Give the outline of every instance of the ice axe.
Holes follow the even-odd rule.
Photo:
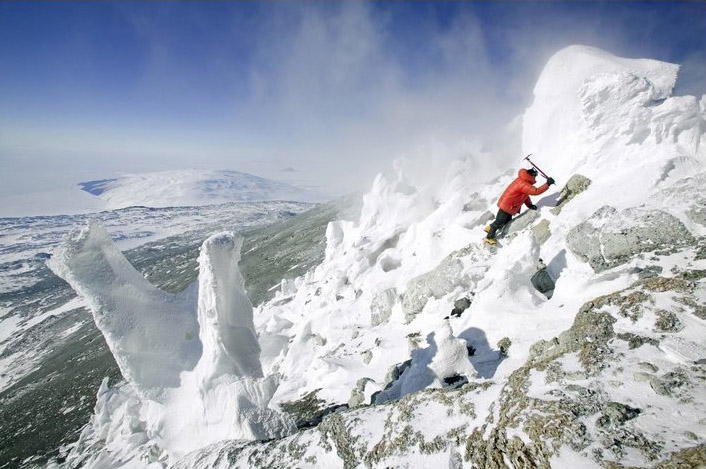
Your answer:
[[[536,165],[528,158],[532,155],[531,153],[524,157],[523,160],[527,160],[545,179],[549,179],[549,177]]]

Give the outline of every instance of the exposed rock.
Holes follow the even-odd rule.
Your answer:
[[[419,332],[413,332],[415,333],[411,333],[406,336],[408,340],[408,346],[410,351],[414,350],[418,348],[421,341],[421,337]]]
[[[508,356],[508,352],[511,345],[511,340],[507,337],[505,337],[498,341],[497,346],[501,355],[502,356],[506,357]]]
[[[571,328],[550,341],[540,340],[531,346],[529,354],[528,363],[540,369],[544,368],[547,363],[567,353],[579,352],[579,361],[588,372],[597,371],[602,368],[604,359],[610,352],[607,342],[615,336],[612,325],[616,320],[608,313],[595,311],[602,303],[598,301],[584,304],[577,315]]]
[[[668,460],[663,462],[656,466],[656,469],[676,469],[699,468],[706,467],[706,443],[689,448],[683,449],[671,454]]]
[[[665,254],[673,252],[679,247],[693,245],[696,240],[682,223],[674,216],[663,211],[634,208],[624,210],[620,212],[610,206],[604,206],[595,212],[589,219],[570,230],[567,236],[567,245],[576,256],[590,264],[594,271],[599,272],[625,263],[639,253],[660,250]]]
[[[683,329],[683,325],[676,315],[672,312],[663,310],[659,310],[654,313],[658,316],[655,322],[655,330],[659,332],[677,332]]]
[[[348,407],[351,408],[359,407],[365,403],[365,397],[364,393],[367,383],[373,381],[372,379],[365,377],[359,379],[356,384],[356,388],[351,391],[351,395],[348,402]]]
[[[370,363],[373,357],[373,354],[371,350],[367,350],[362,353],[363,361],[363,363],[367,365],[368,364]]]
[[[474,219],[469,223],[466,224],[465,227],[470,229],[474,228],[478,226],[482,226],[486,225],[490,223],[495,219],[495,215],[489,211],[485,211],[485,212]]]
[[[653,374],[645,372],[634,372],[633,375],[634,380],[638,382],[649,382],[656,377]]]
[[[373,327],[387,322],[391,316],[392,312],[392,309],[397,298],[397,293],[395,288],[390,288],[375,295],[371,303],[370,309],[371,311],[371,324]]]
[[[469,382],[467,376],[456,374],[451,376],[445,377],[443,380],[443,384],[445,388],[456,389]]]
[[[507,223],[499,233],[499,237],[509,237],[528,227],[540,217],[539,212],[535,210],[527,210],[511,220],[508,224]]]
[[[453,310],[451,311],[451,315],[454,316],[459,317],[464,311],[470,307],[471,303],[471,298],[467,297],[463,297],[455,301]]]
[[[546,267],[540,258],[539,262],[538,269],[532,276],[530,280],[535,289],[544,294],[549,298],[551,298],[553,294],[555,288],[555,284],[554,280],[548,272]]]
[[[483,276],[485,269],[478,270],[471,276],[463,275],[463,264],[460,258],[470,254],[473,250],[482,249],[473,243],[466,247],[451,253],[435,268],[431,271],[414,278],[407,282],[406,289],[402,297],[402,307],[405,314],[406,323],[411,322],[422,310],[430,298],[439,298],[451,292],[459,286],[470,291]]]
[[[659,378],[655,377],[650,380],[650,385],[655,392],[660,395],[669,396],[673,394],[674,390],[683,386],[688,383],[688,374],[682,369],[676,369],[675,371],[669,372]]]
[[[541,221],[532,227],[532,232],[539,245],[541,245],[549,239],[551,235],[550,228],[549,230],[550,223],[547,219],[542,219]]]
[[[691,298],[703,275],[698,271],[686,271],[669,278],[656,277],[638,280],[629,288],[594,299],[581,307],[571,327],[553,339],[540,341],[531,346],[528,361],[511,374],[480,425],[453,427],[431,437],[415,424],[422,414],[477,417],[474,402],[480,402],[476,394],[492,388],[493,397],[498,387],[489,381],[464,383],[461,376],[448,376],[444,383],[445,389],[427,389],[406,395],[398,400],[345,412],[335,412],[341,407],[330,407],[317,429],[309,429],[278,441],[243,444],[230,442],[227,457],[232,466],[242,466],[246,460],[250,467],[299,467],[303,461],[316,466],[315,455],[322,450],[339,458],[343,467],[388,467],[401,456],[447,454],[452,467],[468,467],[505,469],[509,467],[550,468],[563,446],[593,460],[596,467],[622,468],[628,456],[639,466],[671,468],[702,467],[706,460],[704,445],[683,449],[666,456],[662,435],[642,431],[638,421],[630,422],[641,414],[642,410],[610,399],[612,394],[605,386],[618,386],[620,381],[605,381],[609,376],[632,371],[622,369],[628,363],[637,363],[635,382],[644,388],[647,381],[661,396],[673,396],[686,404],[693,396],[688,393],[704,373],[699,366],[672,369],[658,377],[656,365],[640,360],[640,351],[628,351],[615,340],[615,317],[636,317],[656,310],[652,293],[666,292]],[[358,381],[349,401],[350,407],[363,405],[367,377]],[[391,368],[385,381],[388,389],[411,364],[411,360]],[[617,337],[636,344],[657,343],[656,339],[622,331]],[[371,413],[384,422],[382,429],[359,432]],[[577,356],[584,372],[565,372],[567,354]],[[542,378],[549,387],[544,397],[529,389]],[[504,338],[497,343],[501,353],[506,353],[511,340]],[[461,461],[455,449],[466,446],[464,457]],[[685,436],[688,440],[699,441],[697,435]],[[306,400],[316,400],[315,396],[305,396]],[[630,322],[621,320],[622,329]]]
[[[597,421],[597,425],[601,427],[606,427],[613,425],[621,424],[638,416],[641,412],[641,410],[618,402],[608,402],[605,406],[601,417]]]
[[[569,201],[570,202],[575,196],[584,191],[590,186],[591,180],[588,178],[579,174],[575,174],[567,181],[566,185],[562,188],[556,207],[550,211],[557,216]]]
[[[627,342],[630,349],[634,349],[640,347],[646,343],[658,347],[660,342],[656,339],[642,336],[632,333],[619,333],[616,337]]]
[[[662,273],[663,269],[661,266],[651,265],[644,268],[636,268],[634,272],[638,274],[638,279],[644,279],[653,278],[658,276]]]
[[[323,417],[342,407],[338,405],[327,406],[325,401],[316,397],[320,389],[317,389],[303,396],[299,399],[294,401],[284,402],[280,404],[281,409],[295,419],[296,428],[303,428],[317,425]]]
[[[344,469],[352,469],[359,466],[360,462],[358,456],[364,449],[360,443],[358,443],[359,437],[352,437],[346,426],[346,421],[338,414],[334,413],[325,417],[317,429],[321,434],[321,439],[324,444],[327,444],[329,440],[333,443],[338,456],[343,462]],[[332,450],[329,444],[328,451]]]

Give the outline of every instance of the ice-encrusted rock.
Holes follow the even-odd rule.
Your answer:
[[[551,232],[549,228],[550,223],[547,219],[542,219],[541,221],[532,227],[532,232],[538,244],[541,245],[545,243],[551,236]]]
[[[582,192],[583,192],[591,185],[591,180],[583,175],[575,174],[570,178],[562,189],[559,198],[555,207],[550,210],[553,214],[558,215],[564,207],[567,204],[575,197]]]
[[[518,216],[512,219],[509,223],[505,225],[501,231],[503,237],[509,237],[528,227],[534,223],[540,216],[537,210],[527,210]]]
[[[416,315],[420,313],[430,298],[439,298],[451,292],[459,285],[470,286],[467,279],[462,278],[463,264],[458,258],[446,258],[438,267],[431,271],[418,277],[411,279],[407,284],[406,289],[402,297],[402,307],[405,314],[406,323],[412,321]]]
[[[390,288],[378,293],[374,296],[370,306],[371,314],[371,325],[374,327],[388,321],[391,316],[393,307],[397,299],[397,292],[395,288]]]
[[[627,262],[639,253],[681,247],[695,243],[695,238],[678,218],[664,211],[635,208],[619,211],[609,206],[604,206],[598,210],[585,221],[570,230],[567,236],[567,246],[576,256],[590,264],[594,271],[599,272]]]
[[[353,408],[358,407],[365,404],[365,388],[368,383],[373,381],[372,379],[365,377],[358,379],[356,384],[356,388],[352,390],[351,395],[348,402],[348,407],[352,409]]]

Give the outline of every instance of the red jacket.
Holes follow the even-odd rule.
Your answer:
[[[550,185],[545,184],[537,188],[532,185],[537,181],[526,169],[519,169],[518,176],[505,190],[498,201],[498,207],[505,212],[511,215],[518,214],[523,203],[528,206],[531,204],[530,195],[539,195],[547,191]]]

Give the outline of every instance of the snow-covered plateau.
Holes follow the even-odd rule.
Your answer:
[[[290,201],[312,203],[330,200],[330,196],[315,188],[294,185],[233,170],[214,170],[180,169],[115,175],[110,178],[90,180],[75,184],[74,180],[62,182],[61,177],[51,182],[52,186],[41,191],[32,191],[19,194],[0,194],[0,217],[25,217],[29,215],[45,215],[84,214],[105,210],[114,210],[137,206],[157,208],[215,205],[235,202]]]
[[[590,47],[572,46],[557,52],[547,64],[534,89],[534,100],[523,116],[522,151],[559,183],[533,201],[539,209],[518,215],[492,250],[483,244],[484,228],[495,212],[497,197],[516,174],[517,166],[479,185],[474,160],[494,156],[433,146],[396,161],[392,174],[377,176],[356,217],[344,215],[326,225],[324,257],[301,274],[281,280],[272,298],[252,302],[247,277],[248,236],[216,231],[200,246],[197,280],[164,292],[124,257],[103,228],[95,223],[77,226],[54,251],[48,265],[75,290],[92,315],[118,365],[121,377],[102,380],[93,414],[76,441],[64,445],[50,467],[313,467],[585,468],[652,467],[706,467],[706,194],[706,97],[672,96],[679,66],[646,59],[624,59]]]
[[[325,194],[311,190],[233,170],[203,170],[189,169],[130,174],[115,178],[83,182],[78,185],[82,190],[101,199],[108,210],[133,206],[165,207],[174,206],[191,206],[215,204],[238,201],[260,201],[289,200],[307,202],[319,202],[326,199]]]

